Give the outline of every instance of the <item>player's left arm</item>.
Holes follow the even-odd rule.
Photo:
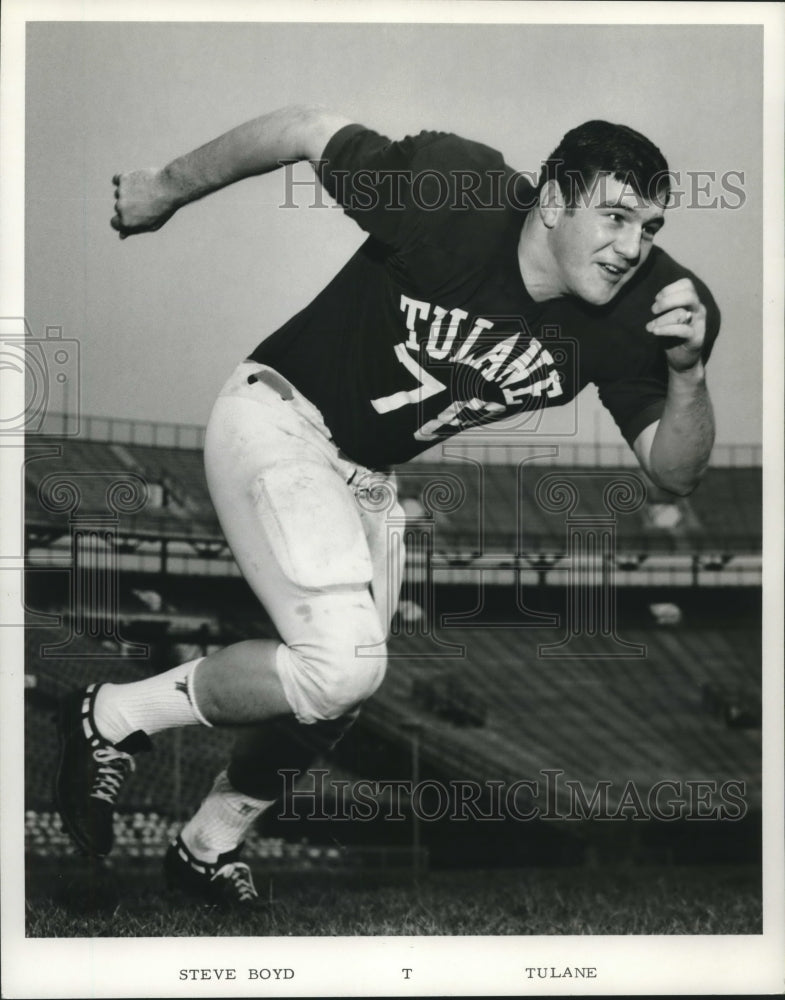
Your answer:
[[[668,366],[668,383],[664,409],[659,420],[646,427],[634,440],[633,449],[641,465],[656,485],[679,496],[689,495],[698,484],[708,465],[715,434],[713,410],[707,386],[703,361],[703,350],[706,334],[707,312],[692,281],[687,277],[664,287],[657,295],[652,306],[654,317],[645,327],[649,332],[663,339]]]

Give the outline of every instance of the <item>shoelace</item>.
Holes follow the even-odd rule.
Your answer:
[[[101,799],[113,805],[120,788],[128,773],[135,769],[135,762],[130,754],[117,750],[111,747],[107,747],[94,750],[93,757],[100,765],[97,770],[91,797]]]
[[[211,881],[215,881],[218,877],[228,879],[234,886],[238,899],[243,902],[257,898],[257,893],[254,887],[249,866],[242,862],[234,862],[223,865],[212,877]]]

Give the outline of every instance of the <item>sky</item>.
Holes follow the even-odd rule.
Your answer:
[[[78,340],[82,413],[194,424],[206,422],[214,397],[238,360],[317,293],[361,241],[363,235],[338,209],[307,207],[313,191],[299,190],[300,207],[286,209],[283,172],[244,181],[183,209],[159,232],[120,241],[110,227],[115,172],[163,164],[246,120],[288,103],[319,102],[396,138],[424,128],[453,131],[500,149],[515,168],[535,171],[566,130],[585,119],[600,117],[629,124],[654,139],[679,175],[682,206],[671,210],[659,244],[706,281],[721,307],[724,325],[708,371],[720,442],[761,442],[761,182],[762,31],[759,26],[583,25],[96,23],[28,23],[26,78],[26,222],[25,315],[35,336],[42,337],[47,326],[61,327],[63,338]],[[620,434],[590,388],[578,399],[578,439],[621,442]],[[297,178],[311,180],[310,169],[301,164]],[[727,207],[706,207],[724,194]]]

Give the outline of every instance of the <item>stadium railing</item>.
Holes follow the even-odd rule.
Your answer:
[[[449,457],[472,459],[483,464],[517,464],[525,453],[523,448],[538,447],[538,465],[617,466],[636,466],[635,456],[625,443],[567,441],[557,436],[522,434],[512,443],[509,435],[502,441],[486,431],[470,431],[449,442]],[[205,429],[196,425],[88,415],[79,415],[79,437],[85,440],[182,448],[202,449]],[[762,464],[762,446],[754,443],[720,443],[715,446],[712,456],[712,465],[720,467],[756,467]],[[47,413],[36,436],[57,436],[73,423],[73,415]],[[415,461],[432,462],[442,460],[442,444],[416,457]]]

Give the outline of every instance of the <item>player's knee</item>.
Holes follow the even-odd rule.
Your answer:
[[[372,696],[381,684],[386,670],[387,652],[384,636],[380,628],[376,627],[364,631],[358,630],[352,634],[340,637],[333,643],[322,649],[318,669],[312,673],[314,713],[317,719],[330,720],[344,715]]]
[[[376,621],[315,644],[296,647],[283,647],[286,651],[279,662],[279,670],[286,694],[299,721],[310,723],[336,719],[350,712],[374,694],[383,680],[387,662],[387,652],[384,634]]]

